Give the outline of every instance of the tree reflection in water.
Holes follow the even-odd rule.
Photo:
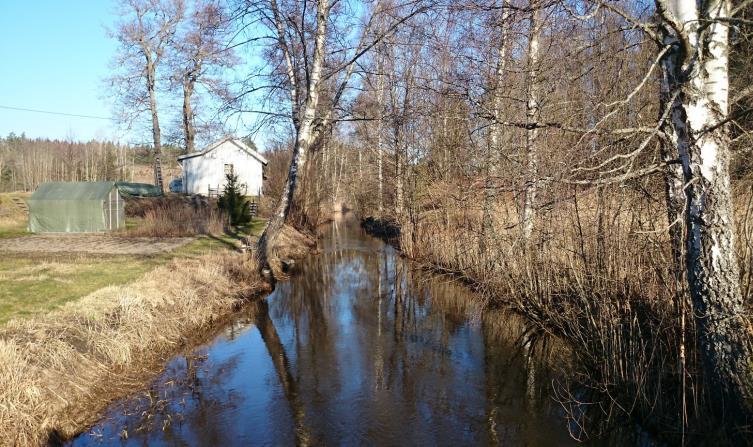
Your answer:
[[[116,406],[110,413],[111,418],[95,427],[105,440],[114,438],[124,425],[130,432],[125,444],[235,445],[239,444],[316,445],[386,444],[391,445],[562,445],[570,443],[565,423],[550,396],[551,379],[543,359],[549,354],[516,318],[501,314],[481,314],[469,290],[411,268],[411,264],[382,242],[364,235],[354,223],[337,221],[324,230],[321,253],[302,261],[299,274],[279,286],[267,300],[252,306],[213,343],[197,351],[197,360],[173,362],[154,390],[166,402],[145,430],[137,431],[140,411],[150,407],[141,401],[131,405],[137,409],[123,416]],[[73,444],[95,444],[96,436],[83,436]],[[172,423],[163,428],[161,424],[171,417]]]

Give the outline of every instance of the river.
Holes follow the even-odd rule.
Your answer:
[[[525,328],[516,317],[503,314],[482,314],[471,292],[449,280],[417,271],[390,246],[363,233],[354,217],[342,216],[323,230],[320,252],[301,261],[290,281],[281,282],[267,299],[244,308],[210,343],[174,358],[146,391],[113,404],[99,423],[69,443],[74,446],[107,445],[437,445],[506,445],[557,446],[574,444],[560,406],[552,397],[552,376],[520,342]]]

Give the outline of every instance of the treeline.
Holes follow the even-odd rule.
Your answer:
[[[29,139],[23,133],[19,136],[12,133],[4,138],[0,137],[0,191],[33,191],[39,183],[50,181],[87,181],[126,180],[132,178],[137,152],[129,147],[106,141],[75,142],[45,139]]]
[[[154,152],[152,146],[137,146],[125,145],[115,142],[94,140],[83,142],[41,138],[29,138],[22,134],[11,133],[5,137],[0,137],[0,191],[34,191],[39,183],[51,181],[124,181],[149,182],[152,175],[154,160]],[[171,174],[179,171],[176,157],[183,152],[180,147],[170,145],[164,148],[165,156],[164,164]]]

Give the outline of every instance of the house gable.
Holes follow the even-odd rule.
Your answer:
[[[203,157],[216,149],[223,146],[224,143],[229,142],[264,165],[268,165],[268,161],[259,153],[242,142],[241,140],[232,138],[225,138],[210,145],[202,151],[184,155],[177,157],[179,163],[187,159],[197,157]]]

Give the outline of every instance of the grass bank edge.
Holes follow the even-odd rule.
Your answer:
[[[0,330],[0,445],[43,445],[72,437],[94,424],[112,401],[136,391],[163,368],[166,360],[182,350],[200,334],[206,334],[250,300],[264,296],[271,288],[260,276],[256,260],[247,254],[226,251],[200,256],[175,259],[144,274],[140,279],[124,285],[104,287],[78,300],[69,302],[51,312],[27,319],[12,320]],[[288,238],[288,247],[279,247],[294,257],[313,247],[313,242],[306,236],[298,235]]]
[[[175,259],[194,258],[239,248],[239,238],[248,237],[257,238],[265,228],[266,220],[256,218],[250,225],[217,235],[200,235],[194,240],[174,250],[154,255],[100,255],[65,253],[4,253],[0,263],[0,326],[15,318],[27,318],[54,310],[68,302],[74,301],[105,287],[125,284],[137,280],[148,272]]]

